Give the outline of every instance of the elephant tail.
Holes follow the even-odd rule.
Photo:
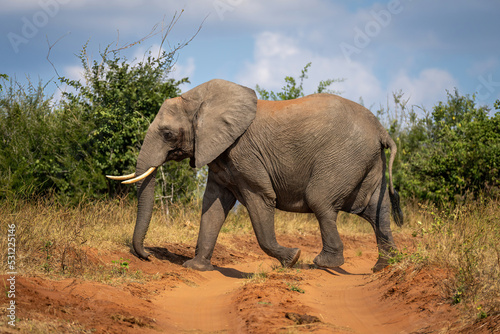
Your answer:
[[[393,184],[392,169],[394,161],[396,156],[397,150],[397,146],[388,133],[384,131],[385,136],[382,139],[382,143],[384,146],[384,148],[390,148],[389,169],[389,193],[392,209],[391,213],[394,220],[396,224],[400,227],[403,225],[403,213],[400,206],[400,198],[398,192],[394,188]]]

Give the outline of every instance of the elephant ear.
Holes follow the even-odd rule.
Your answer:
[[[196,87],[182,95],[188,112],[194,112],[193,117],[193,121],[195,137],[195,166],[199,168],[213,161],[237,140],[246,130],[255,118],[257,107],[257,98],[255,93],[252,89],[224,80],[216,79],[207,82]]]

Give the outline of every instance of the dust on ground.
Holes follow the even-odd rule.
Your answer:
[[[364,236],[344,237],[346,263],[338,269],[321,269],[312,265],[312,260],[320,250],[321,242],[319,235],[279,236],[279,242],[286,246],[301,247],[302,255],[298,265],[291,269],[280,268],[277,261],[266,256],[259,248],[254,236],[224,236],[224,245],[217,245],[212,262],[217,268],[210,272],[198,272],[182,267],[182,263],[194,255],[194,246],[179,244],[167,244],[147,249],[153,254],[152,261],[142,261],[128,253],[108,253],[89,248],[90,259],[99,257],[105,263],[117,258],[130,258],[127,271],[140,272],[155,279],[138,279],[111,285],[79,278],[51,279],[44,276],[16,276],[16,329],[12,329],[7,323],[5,315],[0,321],[0,332],[13,333],[36,331],[50,333],[368,333],[440,333],[444,332],[489,333],[500,331],[500,318],[496,317],[467,328],[462,325],[458,308],[442,298],[439,289],[439,283],[447,275],[441,268],[404,272],[388,268],[380,273],[372,274],[371,269],[378,257],[374,237]],[[7,297],[4,293],[0,299],[2,310],[6,311]],[[410,241],[399,236],[396,243],[411,245]],[[1,276],[5,286],[7,276]]]

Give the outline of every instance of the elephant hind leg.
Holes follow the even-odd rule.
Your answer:
[[[337,212],[332,209],[319,213],[315,212],[317,218],[320,226],[320,228],[323,246],[322,250],[318,256],[314,260],[314,264],[320,267],[335,268],[344,264],[343,245],[338,232],[336,224]]]
[[[372,269],[374,273],[381,270],[389,265],[389,259],[397,252],[397,248],[393,239],[392,232],[390,226],[390,213],[391,209],[385,179],[373,194],[367,207],[360,213],[358,215],[370,222],[374,230],[379,252],[379,257],[377,262]]]
[[[322,250],[315,258],[313,262],[319,267],[334,268],[338,267],[344,264],[343,248],[343,244],[337,229],[336,221],[338,213],[338,209],[333,203],[332,198],[336,198],[336,194],[331,194],[329,183],[326,183],[320,179],[315,182],[311,182],[308,187],[306,193],[306,199],[308,206],[315,215],[319,223],[322,241]]]

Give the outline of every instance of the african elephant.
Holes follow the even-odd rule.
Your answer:
[[[152,214],[154,201],[155,169],[168,160],[180,161],[189,157],[191,166],[198,168],[208,164],[209,170],[207,185],[203,198],[201,222],[194,258],[184,263],[185,267],[201,270],[213,270],[211,259],[219,232],[228,214],[238,200],[247,208],[259,244],[266,254],[279,260],[283,266],[292,267],[299,258],[301,249],[281,246],[276,239],[274,225],[274,208],[290,212],[314,213],[319,223],[323,247],[314,262],[317,266],[331,268],[344,264],[343,245],[336,227],[337,214],[340,210],[359,215],[367,220],[374,229],[380,256],[373,270],[377,271],[387,266],[389,258],[396,248],[390,227],[390,204],[395,222],[401,227],[404,218],[399,205],[399,197],[392,184],[392,166],[396,152],[396,145],[374,115],[362,106],[339,96],[328,94],[316,94],[288,101],[268,101],[258,100],[253,90],[228,81],[216,79],[197,86],[179,97],[166,100],[148,130],[137,160],[136,173],[124,176],[108,177],[129,183],[138,182],[138,212],[133,238],[133,248],[140,258],[147,259],[149,255],[145,250],[143,244]],[[389,192],[387,193],[385,148],[390,148],[389,171]]]

